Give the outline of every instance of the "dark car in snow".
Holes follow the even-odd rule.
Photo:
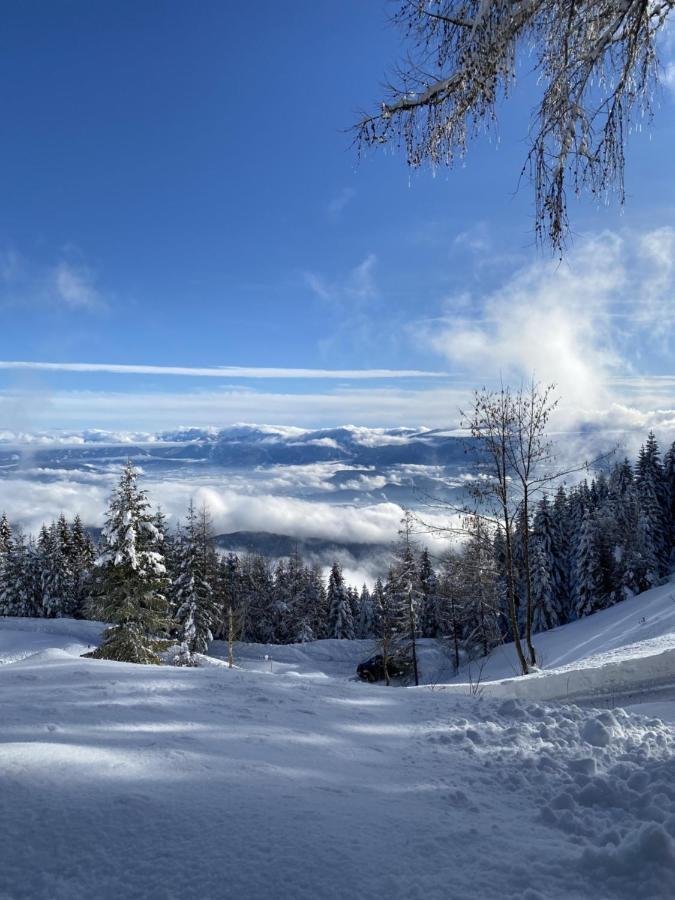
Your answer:
[[[356,672],[359,678],[370,683],[375,683],[385,679],[384,655],[377,654],[358,664]],[[411,668],[410,662],[407,658],[400,656],[388,657],[387,666],[388,672],[390,677],[398,677],[406,675],[410,672]]]

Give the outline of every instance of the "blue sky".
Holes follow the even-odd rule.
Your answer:
[[[450,172],[410,174],[400,155],[379,153],[358,162],[347,130],[361,110],[377,100],[383,76],[403,50],[385,2],[315,2],[239,4],[174,2],[95,4],[70,0],[49,4],[35,1],[6,6],[0,48],[0,108],[2,112],[0,227],[0,360],[130,366],[131,372],[0,367],[0,406],[7,430],[103,427],[153,430],[181,425],[221,425],[240,420],[300,424],[453,424],[470,386],[531,372],[558,381],[568,409],[636,425],[673,406],[670,353],[675,265],[675,184],[671,163],[675,142],[675,94],[665,85],[653,125],[628,140],[627,210],[573,203],[574,245],[562,266],[532,244],[531,194],[526,184],[516,191],[533,97],[528,79],[502,111],[498,139],[474,141],[465,164]],[[161,367],[205,369],[219,366],[273,369],[256,373],[163,373]],[[354,377],[363,370],[392,370],[389,377]],[[322,377],[278,371],[287,369],[322,370]],[[395,374],[413,370],[445,376]]]

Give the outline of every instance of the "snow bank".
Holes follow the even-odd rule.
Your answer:
[[[563,702],[598,699],[603,697],[621,698],[624,694],[657,688],[663,685],[675,684],[675,634],[670,640],[658,639],[585,659],[577,663],[556,669],[541,671],[525,676],[495,681],[479,683],[478,690],[491,697],[504,697],[537,700],[558,700]],[[464,690],[466,685],[451,685],[449,689]]]
[[[39,619],[15,617],[0,617],[0,665],[16,662],[29,657],[43,650],[60,649],[76,657],[99,644],[105,624],[96,622],[68,619]]]

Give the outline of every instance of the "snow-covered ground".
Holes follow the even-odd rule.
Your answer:
[[[449,662],[433,642],[424,643],[421,656],[426,685],[417,690],[365,685],[353,680],[354,666],[372,649],[367,642],[326,641],[288,647],[237,646],[238,669],[229,670],[222,663],[226,647],[216,642],[203,668],[142,667],[79,658],[101,633],[95,622],[0,619],[0,795],[0,900],[234,898],[238,900],[360,897],[551,900],[671,899],[675,882],[675,727],[653,714],[658,704],[669,714],[675,687],[675,586],[668,585],[590,618],[536,638],[546,670],[525,679],[512,679],[509,648],[499,648],[483,667],[478,693],[472,694],[463,675],[451,682]],[[618,678],[624,695],[649,716],[632,715],[616,705]],[[584,706],[560,703],[573,693]],[[588,706],[594,695],[602,709]]]

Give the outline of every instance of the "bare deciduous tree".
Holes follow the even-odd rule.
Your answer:
[[[570,187],[579,194],[584,189],[605,200],[613,189],[624,202],[624,140],[632,123],[651,115],[651,104],[660,69],[655,40],[675,6],[675,0],[401,0],[394,21],[404,31],[411,51],[375,115],[364,115],[356,127],[359,147],[397,143],[404,147],[409,166],[450,164],[466,150],[467,137],[495,124],[497,102],[508,94],[515,84],[517,64],[526,54],[532,60],[542,96],[532,118],[528,163],[524,168],[534,181],[536,234],[539,240],[548,240],[557,251],[563,247],[569,228],[566,195]]]
[[[475,392],[473,409],[463,416],[465,424],[475,442],[480,464],[478,476],[474,483],[476,496],[480,506],[475,515],[486,520],[489,515],[491,521],[503,530],[505,549],[505,569],[507,600],[511,628],[516,652],[522,673],[527,675],[529,668],[520,636],[513,555],[513,524],[517,516],[519,505],[514,495],[512,473],[512,447],[515,430],[514,404],[510,388],[502,386],[499,391],[484,390]]]
[[[547,485],[561,477],[563,473],[551,471],[550,466],[553,461],[552,447],[546,433],[549,419],[558,402],[553,396],[554,385],[541,385],[533,379],[526,388],[521,388],[512,398],[512,423],[513,433],[507,448],[511,472],[518,484],[520,495],[520,510],[523,523],[523,557],[525,572],[526,609],[525,624],[525,637],[530,665],[536,665],[537,661],[534,647],[532,643],[533,601],[529,526],[532,497]]]

